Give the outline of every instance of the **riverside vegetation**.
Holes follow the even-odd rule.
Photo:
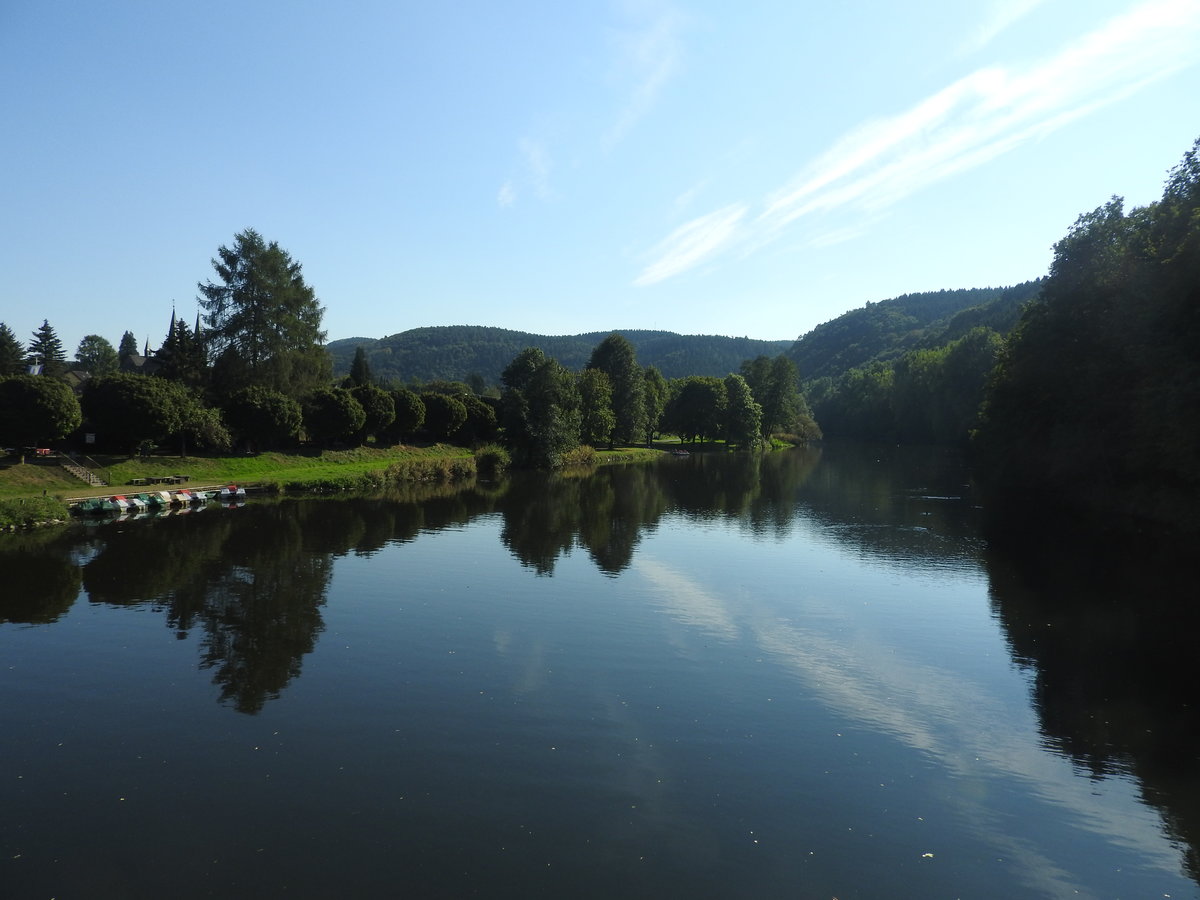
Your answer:
[[[557,467],[601,448],[649,446],[662,432],[746,449],[829,436],[966,446],[974,455],[978,480],[997,507],[1034,495],[1049,498],[1052,506],[1189,531],[1200,530],[1200,427],[1193,413],[1200,405],[1200,145],[1198,141],[1169,175],[1161,200],[1126,213],[1120,197],[1081,217],[1058,245],[1048,276],[1013,287],[905,295],[853,311],[804,335],[785,353],[743,359],[737,372],[682,374],[668,379],[654,366],[640,366],[635,344],[618,332],[601,339],[580,371],[579,341],[569,345],[571,367],[546,352],[556,338],[534,341],[497,372],[496,350],[517,333],[476,335],[490,342],[489,371],[409,372],[407,382],[371,375],[370,341],[357,346],[345,376],[336,376],[321,326],[322,309],[291,256],[248,228],[212,262],[219,279],[198,284],[204,314],[191,329],[174,315],[161,348],[140,355],[129,331],[116,351],[102,336],[86,336],[71,367],[48,321],[25,350],[1,322],[0,441],[20,448],[94,434],[101,450],[225,453],[234,446],[256,452],[291,450],[302,437],[308,449],[390,448],[398,444],[502,445],[516,465]],[[462,331],[430,329],[419,336],[425,349],[441,335],[457,343],[441,359],[476,366],[485,358],[464,351]],[[14,375],[31,361],[42,365],[41,376]],[[688,350],[672,343],[673,366]],[[632,332],[643,343],[663,333]]]

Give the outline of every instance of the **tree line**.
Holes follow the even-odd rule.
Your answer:
[[[503,372],[504,392],[484,397],[485,384],[440,380],[413,387],[373,376],[367,353],[359,346],[346,377],[335,380],[322,326],[323,310],[297,262],[276,243],[247,228],[211,260],[215,276],[197,284],[201,310],[193,327],[174,315],[160,348],[139,355],[132,333],[126,332],[117,349],[97,334],[83,338],[72,365],[47,320],[27,348],[0,322],[0,440],[22,448],[87,434],[98,448],[134,452],[156,446],[224,452],[236,447],[252,451],[293,446],[302,439],[321,446],[373,444],[383,446],[411,440],[447,441],[473,447],[499,440],[525,465],[557,465],[576,446],[649,443],[664,428],[692,440],[720,437],[740,447],[758,446],[773,432],[786,432],[804,439],[820,435],[801,393],[795,365],[785,358],[757,357],[723,379],[696,376],[668,381],[653,367],[640,368],[631,342],[616,333],[599,342],[582,372],[572,372],[536,348],[520,352]]]

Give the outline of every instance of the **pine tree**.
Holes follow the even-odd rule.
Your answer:
[[[118,352],[119,361],[123,364],[131,356],[137,355],[138,350],[135,336],[129,331],[125,331],[120,341]]]
[[[67,372],[67,359],[61,342],[52,326],[49,325],[48,320],[44,320],[43,325],[33,333],[33,340],[29,343],[28,358],[31,366],[42,365],[41,374],[53,377],[61,377]]]
[[[0,377],[21,374],[26,371],[25,349],[13,331],[4,323],[0,322]]]

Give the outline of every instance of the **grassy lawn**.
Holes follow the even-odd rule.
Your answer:
[[[63,499],[142,491],[147,489],[130,485],[131,479],[179,475],[189,476],[188,487],[215,486],[230,482],[251,485],[269,482],[281,484],[330,481],[384,469],[399,463],[468,458],[470,450],[440,444],[427,447],[398,446],[380,450],[368,448],[287,454],[274,452],[243,456],[209,457],[154,455],[143,459],[124,456],[95,456],[89,468],[109,483],[104,487],[92,487],[61,469],[56,458],[42,459],[26,458],[25,464],[19,464],[15,456],[0,461],[0,500],[45,495]]]
[[[109,483],[103,487],[92,487],[60,468],[58,458],[28,458],[21,465],[16,457],[0,458],[0,501],[45,496],[63,500],[120,493],[135,493],[156,488],[130,485],[131,480],[180,474],[188,476],[187,488],[214,487],[233,482],[250,487],[267,484],[297,487],[335,483],[397,466],[433,466],[472,457],[470,449],[438,444],[424,447],[401,445],[385,449],[357,448],[348,450],[289,453],[270,452],[254,455],[214,457],[202,456],[153,455],[147,458],[96,455],[88,467]],[[638,447],[596,451],[598,463],[637,462],[659,457],[662,449]]]

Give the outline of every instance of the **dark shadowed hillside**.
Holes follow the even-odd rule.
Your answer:
[[[333,357],[335,375],[347,374],[357,347],[363,346],[374,378],[402,381],[461,381],[478,374],[487,384],[498,384],[500,372],[526,347],[536,347],[571,370],[584,368],[593,350],[610,332],[599,332],[568,336],[548,336],[484,326],[440,326],[414,329],[379,339],[351,338],[334,341],[326,346]],[[768,341],[718,336],[684,335],[662,331],[620,331],[636,349],[638,364],[656,367],[667,378],[695,375],[724,375],[737,371],[743,361],[761,355],[774,356],[787,350],[792,341]]]

